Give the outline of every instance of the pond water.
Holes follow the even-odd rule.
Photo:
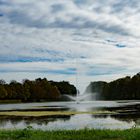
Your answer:
[[[67,130],[72,129],[94,128],[97,129],[126,129],[136,127],[140,127],[140,101],[83,101],[79,102],[52,102],[36,103],[32,103],[10,104],[1,104],[0,107],[0,113],[6,112],[10,112],[14,111],[21,112],[38,111],[38,113],[42,111],[47,111],[53,112],[51,111],[68,112],[86,112],[82,114],[74,114],[70,115],[66,114],[45,116],[37,116],[39,117],[31,116],[19,116],[0,115],[0,129],[22,129],[28,127],[26,126],[31,126],[36,129],[48,130],[67,129]],[[92,113],[92,112],[96,112],[97,113]]]

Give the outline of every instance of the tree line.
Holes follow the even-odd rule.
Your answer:
[[[68,82],[64,81],[61,82],[49,81],[45,78],[43,79],[39,78],[37,79],[32,81],[27,79],[25,80],[21,83],[14,80],[9,83],[9,84],[4,81],[5,80],[0,80],[0,100],[21,100],[22,102],[37,101],[57,100],[61,100],[61,97],[63,94],[76,95],[76,87]]]
[[[112,81],[108,83],[103,81],[93,82],[92,81],[88,87],[87,86],[86,92],[97,93],[99,94],[99,98],[101,99],[108,100],[139,100],[140,98],[140,73],[137,74],[132,77],[128,76],[127,76],[123,78],[120,78],[116,80]]]

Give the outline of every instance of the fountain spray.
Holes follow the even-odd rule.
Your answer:
[[[76,100],[77,104],[79,104],[78,97],[80,93],[79,94],[78,85],[78,58],[76,58]]]

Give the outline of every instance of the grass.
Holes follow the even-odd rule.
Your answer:
[[[15,103],[22,103],[22,101],[20,100],[0,100],[0,104],[5,104],[10,103],[8,104]]]
[[[36,117],[47,116],[64,115],[68,115],[83,114],[94,114],[92,115],[101,114],[113,114],[116,112],[104,111],[96,111],[92,112],[94,111],[89,112],[85,112],[71,111],[10,111],[12,112],[7,111],[7,113],[5,110],[4,112],[0,112],[0,116],[4,116],[2,115],[7,116],[31,116]]]
[[[20,130],[0,130],[0,140],[139,140],[140,138],[140,129],[136,129],[120,130],[97,130],[91,129],[75,130],[51,131],[31,130],[33,129],[27,128],[26,129]]]

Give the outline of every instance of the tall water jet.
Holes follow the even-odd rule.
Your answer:
[[[78,89],[78,59],[76,57],[76,99],[77,105],[79,103],[78,98],[78,97],[80,93],[80,91]]]
[[[83,94],[79,92],[81,91],[78,90],[79,85],[78,87],[79,82],[78,79],[79,69],[78,64],[78,60],[76,57],[76,90],[77,88],[76,96],[75,100],[78,105],[81,101],[91,101],[93,98],[93,94],[92,93],[88,93],[88,94],[84,92]],[[94,97],[94,99],[95,99],[95,98]]]

